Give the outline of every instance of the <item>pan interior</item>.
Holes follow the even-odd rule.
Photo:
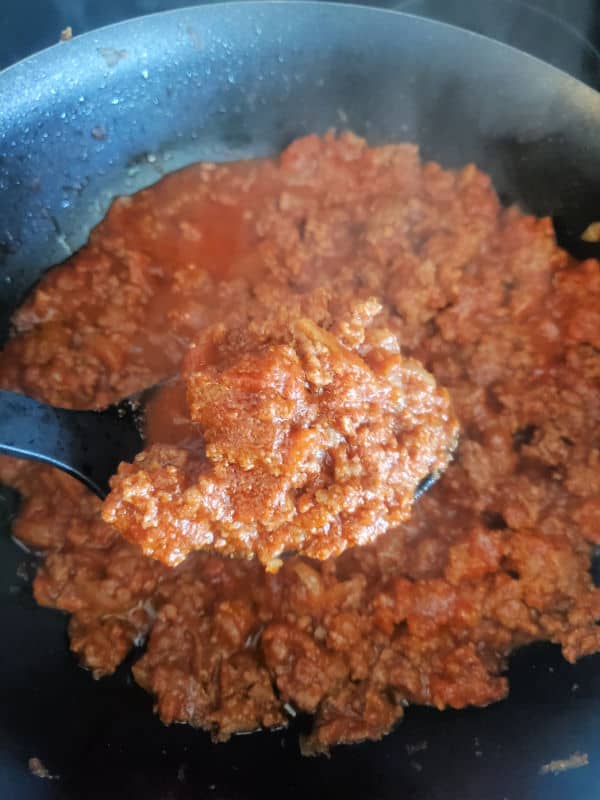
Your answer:
[[[262,4],[252,2],[181,10],[107,28],[55,47],[0,74],[0,337],[7,336],[12,311],[45,270],[81,247],[115,195],[133,192],[196,160],[224,161],[275,153],[299,135],[333,128],[354,130],[374,144],[402,140],[419,142],[424,155],[450,167],[472,161],[492,175],[503,200],[555,218],[562,236],[575,238],[600,207],[600,95],[564,74],[503,45],[430,21],[373,9],[295,2]],[[57,786],[65,797],[168,796],[193,786],[210,796],[239,797],[321,794],[323,773],[351,797],[397,797],[402,788],[411,798],[523,796],[523,785],[544,793],[549,778],[538,776],[538,766],[584,746],[591,762],[600,759],[596,730],[600,704],[598,657],[570,667],[548,646],[516,656],[511,700],[495,708],[443,715],[413,708],[398,733],[380,744],[339,751],[330,763],[301,761],[294,746],[295,735],[270,734],[212,749],[204,736],[183,728],[165,729],[151,714],[150,699],[128,684],[127,669],[97,685],[73,663],[64,638],[65,620],[58,614],[33,607],[28,580],[29,560],[3,535],[0,539],[0,627],[5,636],[0,664],[0,776],[5,796],[52,797]],[[62,776],[62,783],[30,778],[24,767],[34,755]],[[562,783],[584,800],[588,785],[580,769]],[[7,493],[0,506],[0,527],[6,529],[14,498]],[[512,731],[535,731],[524,749]]]

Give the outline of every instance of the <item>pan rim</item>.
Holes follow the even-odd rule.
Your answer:
[[[77,35],[66,41],[59,41],[31,54],[0,71],[0,90],[11,90],[11,79],[19,78],[22,71],[41,66],[49,59],[59,54],[62,47],[86,47],[89,40],[99,36],[105,37],[111,31],[145,24],[149,20],[154,20],[208,14],[214,9],[243,10],[248,17],[263,9],[273,8],[287,12],[305,7],[310,12],[338,10],[344,7],[371,17],[387,17],[391,19],[410,20],[411,24],[423,25],[440,33],[449,32],[454,36],[461,36],[481,44],[486,43],[496,48],[497,52],[527,60],[533,66],[546,70],[548,75],[571,82],[580,89],[588,90],[595,98],[600,98],[600,88],[596,89],[562,69],[532,54],[494,38],[456,25],[404,11],[367,5],[363,3],[350,3],[343,0],[207,0],[201,5],[188,5],[177,8],[143,14],[98,27]]]

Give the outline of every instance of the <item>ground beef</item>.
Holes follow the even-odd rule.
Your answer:
[[[238,731],[283,725],[295,708],[314,714],[314,726],[303,746],[306,752],[323,751],[333,744],[383,736],[411,702],[453,708],[493,702],[507,695],[506,662],[513,649],[536,640],[556,641],[569,661],[600,649],[600,595],[589,575],[592,546],[600,541],[600,364],[599,348],[600,265],[592,259],[578,264],[555,245],[551,222],[501,207],[487,177],[471,165],[454,172],[420,160],[412,144],[371,148],[352,135],[297,140],[277,160],[191,167],[130,198],[118,199],[81,252],[48,274],[14,316],[15,334],[0,356],[0,385],[71,407],[97,407],[180,372],[186,350],[210,331],[258,330],[281,309],[306,317],[328,332],[360,304],[376,298],[382,309],[368,329],[392,331],[407,358],[417,358],[450,393],[462,432],[456,456],[438,483],[415,505],[410,520],[371,543],[323,561],[287,557],[276,575],[265,572],[258,562],[195,552],[174,569],[146,557],[101,518],[101,503],[71,479],[44,466],[2,459],[0,475],[25,497],[14,534],[46,556],[33,586],[39,603],[69,611],[72,646],[97,677],[111,672],[130,646],[146,638],[146,651],[133,668],[136,680],[154,696],[160,718],[206,728],[219,741]],[[172,423],[154,426],[153,441],[180,446],[198,436],[185,420],[185,394],[175,386],[168,398]]]
[[[184,366],[189,414],[201,431],[205,446],[199,451],[158,442],[138,455],[133,464],[121,464],[103,511],[103,518],[150,555],[174,567],[193,550],[208,550],[249,558],[256,556],[272,573],[282,566],[282,554],[292,552],[322,559],[341,554],[347,547],[364,545],[408,518],[418,485],[430,475],[438,476],[445,469],[456,443],[457,427],[446,390],[438,389],[432,376],[415,360],[402,358],[397,338],[387,329],[372,330],[369,324],[382,307],[373,300],[359,306],[339,326],[347,338],[317,325],[307,317],[287,317],[280,312],[259,337],[246,329],[209,328],[188,352]]]

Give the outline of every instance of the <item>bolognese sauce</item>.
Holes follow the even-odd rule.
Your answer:
[[[214,464],[268,476],[251,487],[254,502],[247,515],[276,513],[277,481],[304,460],[318,478],[290,494],[297,518],[313,513],[322,467],[330,480],[340,420],[324,410],[315,453],[328,453],[318,465],[292,443],[286,422],[282,431],[256,417],[253,397],[262,390],[275,416],[280,402],[293,419],[310,419],[311,392],[327,358],[341,361],[325,369],[337,399],[344,359],[354,363],[358,407],[374,445],[363,452],[376,458],[396,423],[397,404],[383,422],[372,416],[360,389],[389,392],[391,375],[422,387],[431,402],[446,403],[426,374],[448,390],[461,433],[455,456],[437,483],[402,520],[393,507],[357,503],[356,511],[394,524],[374,541],[322,560],[295,554],[268,573],[259,561],[195,551],[173,568],[145,555],[112,524],[118,503],[106,507],[74,480],[45,466],[2,458],[0,475],[24,495],[13,534],[44,557],[33,586],[39,604],[68,611],[71,647],[96,678],[111,673],[135,644],[145,641],[145,651],[132,669],[137,682],[154,696],[160,718],[205,728],[219,742],[240,731],[284,725],[294,708],[315,716],[304,752],[321,752],[333,744],[381,737],[414,703],[456,708],[490,703],[507,696],[506,664],[512,650],[537,639],[557,642],[569,661],[600,649],[600,594],[590,575],[592,548],[600,542],[600,265],[594,260],[576,262],[556,245],[551,222],[501,206],[488,177],[472,165],[454,171],[421,161],[416,147],[406,144],[371,147],[354,135],[328,136],[298,139],[277,159],[231,164],[197,164],[131,197],[117,199],[82,251],[46,275],[14,317],[14,333],[0,357],[0,384],[64,407],[97,408],[178,374],[150,414],[148,433],[151,445],[134,471],[163,470],[165,459],[185,473],[190,455],[205,447]],[[342,442],[339,459],[343,487],[355,478]],[[114,499],[123,496],[130,467],[116,479]],[[375,493],[391,491],[385,471]],[[233,403],[245,417],[246,429],[235,419]],[[280,542],[263,559],[279,558]]]
[[[188,413],[179,418],[198,427],[196,439],[203,438],[204,447],[194,448],[158,440],[140,454],[133,464],[121,464],[102,516],[148,554],[174,567],[193,550],[207,550],[248,558],[257,557],[271,573],[282,567],[282,555],[290,551],[322,560],[340,554],[349,547],[367,544],[409,517],[415,491],[429,475],[439,475],[447,465],[458,433],[448,395],[414,359],[402,358],[397,338],[391,331],[370,325],[382,307],[373,300],[355,306],[328,331],[308,317],[290,317],[282,307],[246,328],[225,330],[218,325],[206,329],[184,359]],[[155,427],[154,416],[173,416],[159,396],[149,412],[148,431]]]

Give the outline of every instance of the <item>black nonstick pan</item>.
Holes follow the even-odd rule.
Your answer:
[[[388,11],[308,2],[266,3],[247,2],[188,9],[143,18],[97,31],[54,47],[0,74],[0,331],[5,338],[12,312],[43,271],[81,246],[116,194],[132,192],[197,159],[228,160],[275,153],[299,135],[335,127],[351,129],[373,142],[417,140],[424,154],[451,166],[473,161],[492,175],[503,200],[554,218],[560,241],[579,256],[593,253],[594,246],[577,243],[580,232],[600,215],[600,95],[558,70],[508,47],[452,27]],[[224,745],[212,745],[207,735],[183,726],[164,727],[152,713],[152,700],[130,679],[127,663],[112,677],[95,683],[68,652],[65,616],[34,606],[29,583],[36,563],[8,538],[16,497],[4,489],[0,503],[0,793],[2,800],[61,798],[142,798],[146,800],[345,797],[372,800],[559,800],[594,800],[600,796],[600,655],[569,666],[555,648],[549,645],[526,648],[511,659],[511,698],[490,708],[441,713],[412,707],[397,730],[381,742],[334,749],[331,758],[302,759],[296,742],[302,719],[289,731],[238,737]],[[27,766],[30,758],[39,758],[52,777],[34,777]],[[543,765],[570,758],[571,769],[558,772]]]

